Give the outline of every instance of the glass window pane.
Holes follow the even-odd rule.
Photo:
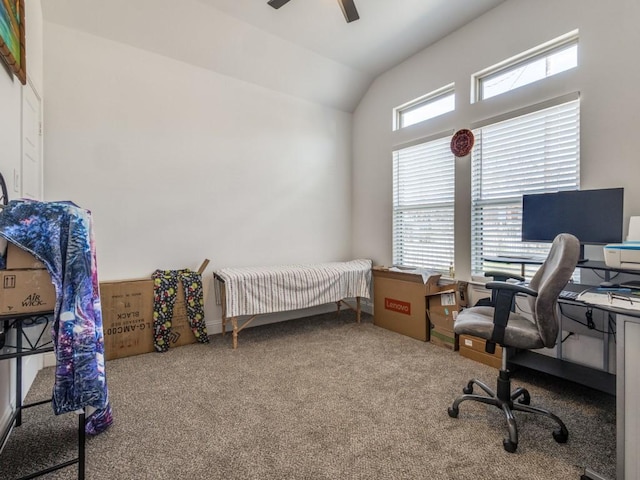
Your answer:
[[[438,116],[451,111],[455,110],[455,97],[453,93],[446,96],[432,100],[426,103],[420,104],[406,109],[399,112],[400,118],[400,129]]]
[[[502,68],[495,72],[479,78],[479,99],[484,100],[549,77],[578,66],[578,47],[577,40],[568,45],[563,45],[544,54],[528,58],[522,61],[517,61],[510,65]]]

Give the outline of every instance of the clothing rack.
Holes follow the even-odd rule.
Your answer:
[[[0,360],[16,359],[16,376],[15,380],[16,396],[16,406],[7,426],[4,430],[0,431],[0,447],[4,445],[13,429],[22,426],[22,410],[28,408],[49,403],[51,399],[39,401],[27,404],[22,404],[22,358],[26,356],[45,353],[54,351],[52,342],[41,343],[42,337],[48,324],[48,319],[36,341],[32,342],[24,331],[24,322],[28,319],[46,318],[54,312],[48,312],[23,314],[15,315],[0,315],[0,320],[3,324],[3,333],[7,339],[10,328],[16,328],[16,346],[4,345],[4,350],[13,350],[13,352],[0,354]],[[78,457],[19,478],[18,480],[26,480],[38,477],[72,465],[78,464],[78,480],[84,480],[85,476],[85,410],[78,415]],[[24,345],[25,339],[28,345]]]

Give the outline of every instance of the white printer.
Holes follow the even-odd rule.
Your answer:
[[[629,230],[629,234],[625,243],[615,244],[609,244],[604,246],[604,260],[607,267],[634,270],[640,270],[640,217],[630,217]]]

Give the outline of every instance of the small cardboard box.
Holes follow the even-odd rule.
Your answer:
[[[28,251],[24,250],[9,242],[7,246],[6,259],[6,269],[44,269],[47,267]]]
[[[467,289],[467,282],[453,282],[438,284],[436,289],[428,295],[428,315],[431,328],[432,343],[456,350],[458,349],[457,341],[457,337],[454,332],[454,324],[459,311],[468,304]]]
[[[108,282],[100,282],[100,288],[106,360],[121,358],[155,351],[154,342],[153,309],[154,302],[153,287],[153,280],[132,280]],[[184,290],[179,283],[172,321],[170,348],[196,342],[195,337],[192,332],[187,318],[184,297]]]
[[[0,270],[0,314],[40,313],[54,311],[56,302],[56,293],[49,274],[45,269],[22,269],[20,270]]]
[[[453,331],[443,327],[433,326],[432,324],[430,335],[430,342],[439,346],[447,348],[454,351],[458,350],[459,346],[458,337]]]
[[[485,349],[486,341],[483,339],[467,335],[461,335],[459,339],[459,353],[463,356],[498,369],[501,368],[502,356],[502,346],[496,345],[494,354],[486,353]]]
[[[428,320],[426,314],[426,295],[436,289],[440,274],[429,276],[426,282],[421,274],[413,270],[399,271],[394,271],[384,267],[373,267],[374,287],[374,324],[381,327],[424,341],[429,341]]]
[[[458,313],[463,307],[467,306],[467,282],[454,282],[452,283],[439,284],[435,290],[428,294],[428,308],[429,318],[432,325],[449,331],[453,331],[454,323]]]

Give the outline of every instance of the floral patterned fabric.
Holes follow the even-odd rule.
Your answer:
[[[104,343],[95,246],[90,212],[81,208],[70,202],[41,202],[29,200],[13,200],[0,211],[0,235],[21,248],[30,252],[46,265],[56,291],[56,302],[52,330],[52,336],[56,360],[55,382],[53,390],[52,404],[55,415],[81,410],[86,407],[92,407],[97,410],[87,418],[86,431],[91,434],[100,433],[112,423],[113,419],[109,402],[104,359]]]
[[[153,313],[154,329],[154,347],[159,352],[164,352],[169,349],[170,343],[173,312],[177,294],[178,281],[182,281],[185,297],[185,304],[188,318],[193,334],[199,343],[209,343],[204,316],[204,308],[202,281],[199,273],[186,269],[184,270],[156,270],[152,276],[154,283],[154,309]]]

